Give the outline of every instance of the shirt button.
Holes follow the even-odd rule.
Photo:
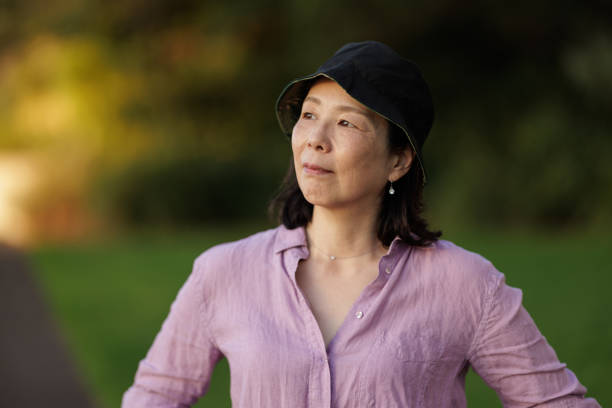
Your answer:
[[[387,274],[391,274],[392,271],[390,270],[392,269],[386,268],[385,269],[385,273]]]
[[[362,311],[357,311],[359,312],[356,312],[355,316],[357,319],[361,319],[363,316],[364,315]]]

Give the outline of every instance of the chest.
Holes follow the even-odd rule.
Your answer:
[[[337,270],[316,270],[313,265],[305,262],[299,265],[296,272],[296,281],[299,287],[307,301],[318,324],[326,346],[329,344],[348,315],[367,285],[375,279],[378,273],[377,264],[364,264],[356,271],[342,273]]]
[[[462,406],[438,401],[424,402],[429,398],[446,398],[449,389],[461,389],[463,360],[469,343],[459,344],[463,331],[471,330],[471,324],[456,325],[463,330],[444,331],[450,310],[436,306],[438,296],[430,296],[436,285],[398,284],[400,269],[385,274],[386,263],[381,264],[382,274],[378,274],[378,265],[359,276],[352,277],[309,275],[300,262],[293,283],[287,275],[278,274],[278,279],[259,279],[241,283],[240,287],[229,292],[235,301],[224,302],[213,320],[215,340],[228,360],[232,374],[232,389],[244,391],[252,387],[263,406],[329,406],[333,407],[394,406]],[[252,406],[250,397],[242,404],[236,401],[235,406]],[[441,392],[431,392],[434,382],[439,383]],[[257,291],[252,288],[260,282],[267,290]],[[321,347],[319,335],[323,337],[326,348]],[[363,310],[361,319],[355,316]]]

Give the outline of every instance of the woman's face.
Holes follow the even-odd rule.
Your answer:
[[[382,192],[388,181],[395,181],[409,169],[411,154],[394,154],[389,151],[388,132],[388,122],[353,98],[334,81],[327,79],[320,79],[311,87],[304,101],[300,117],[294,127],[292,135],[292,149],[298,184],[307,201],[314,205],[331,208],[338,208],[356,206],[363,208],[374,206],[378,208]]]

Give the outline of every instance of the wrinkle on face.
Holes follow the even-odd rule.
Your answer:
[[[297,179],[305,198],[314,205],[320,205],[329,207],[353,205],[378,205],[391,170],[393,166],[388,139],[388,122],[383,118],[354,99],[332,80],[319,80],[312,86],[303,104],[300,118],[293,129],[292,144]],[[313,176],[304,173],[302,166],[304,160],[331,169],[334,173],[322,176]],[[368,124],[356,126],[351,121],[356,122],[355,116],[359,114],[359,121]],[[313,141],[326,148],[320,149],[312,145]]]

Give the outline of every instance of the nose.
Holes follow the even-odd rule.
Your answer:
[[[320,152],[329,152],[331,148],[329,137],[329,130],[325,124],[316,124],[311,127],[308,133],[306,142],[308,147]]]

